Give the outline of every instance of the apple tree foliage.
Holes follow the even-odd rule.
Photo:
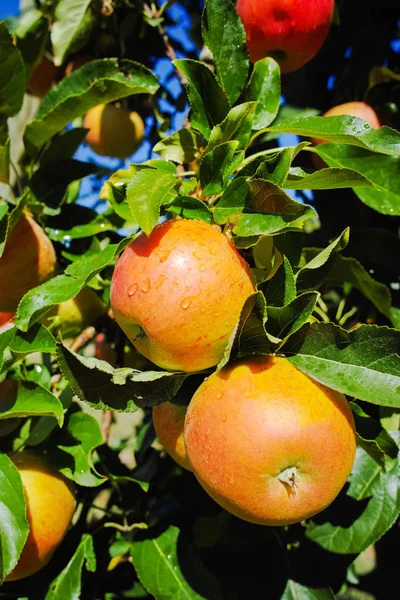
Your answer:
[[[15,402],[0,409],[0,581],[17,563],[29,529],[20,476],[8,456],[15,450],[28,449],[43,453],[78,487],[78,509],[70,532],[48,566],[32,578],[2,585],[0,598],[27,600],[122,599],[190,600],[293,599],[311,600],[395,598],[400,588],[398,567],[400,494],[398,449],[400,421],[400,117],[400,76],[396,69],[396,3],[369,0],[362,3],[338,1],[334,26],[319,56],[298,72],[281,77],[277,63],[271,57],[249,64],[244,31],[231,0],[185,1],[184,6],[191,25],[192,50],[186,51],[174,29],[170,0],[160,6],[128,0],[39,0],[25,3],[20,17],[0,22],[0,254],[23,209],[31,211],[56,246],[58,275],[24,295],[12,326],[0,332],[0,380],[18,380]],[[185,405],[210,371],[190,375],[158,370],[135,352],[109,313],[91,323],[71,342],[43,318],[55,305],[73,298],[88,285],[109,305],[110,280],[117,257],[140,230],[149,234],[161,217],[198,219],[221,226],[252,267],[258,290],[246,301],[235,332],[217,369],[239,355],[280,353],[315,380],[348,395],[357,427],[358,452],[348,483],[330,507],[308,521],[282,529],[252,525],[231,516],[210,499],[189,472],[183,472],[156,444],[150,407],[168,400]],[[137,162],[128,160],[116,170],[75,158],[85,135],[81,118],[96,105],[116,101],[139,112],[146,121],[147,159]],[[362,98],[374,107],[384,125],[377,131],[356,117],[320,117],[331,105]],[[55,61],[58,82],[40,102],[26,93],[31,73],[45,55]],[[79,203],[82,181],[91,175],[98,178],[104,210],[100,212]],[[84,55],[91,60],[65,76],[65,65]],[[95,337],[101,333],[108,352],[95,356]],[[180,130],[173,127],[173,116],[187,110]],[[318,171],[311,160],[316,154],[326,165]],[[154,68],[161,58],[168,76]],[[324,139],[328,143],[313,147],[312,138]]]

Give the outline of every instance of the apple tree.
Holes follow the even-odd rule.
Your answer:
[[[328,36],[318,54],[302,68],[285,74],[271,55],[250,63],[244,26],[231,0],[149,3],[132,0],[23,0],[19,16],[0,21],[0,311],[0,567],[0,598],[25,600],[115,600],[131,598],[231,600],[249,599],[366,600],[395,598],[399,587],[400,293],[400,116],[399,12],[395,2],[337,0]],[[282,356],[313,381],[347,396],[356,426],[357,453],[348,481],[330,506],[310,518],[287,526],[262,526],[236,517],[213,501],[191,472],[175,463],[156,437],[151,409],[167,402],[184,409],[207,378],[238,358],[249,359],[255,355]],[[253,287],[244,299],[216,364],[203,370],[168,368],[153,363],[135,348],[136,336],[123,333],[109,300],[114,268],[125,249],[140,236],[149,237],[161,221],[193,220],[216,229],[251,268]],[[66,535],[41,567],[14,580],[12,574],[29,542],[32,561],[40,551],[32,523],[34,508],[23,473],[18,470],[17,453],[45,459],[55,474],[75,490],[76,509]],[[43,260],[43,238],[54,248],[56,264],[39,280],[22,291],[15,306],[6,302]],[[178,337],[177,316],[186,308],[177,302],[166,310],[160,293],[150,308],[171,338]],[[332,106],[361,101],[372,108],[382,127],[372,126],[357,115],[322,116]],[[51,529],[63,510],[56,499],[40,510],[39,521]],[[41,236],[15,235],[19,222],[28,216],[41,227]],[[85,114],[99,115],[96,145],[87,138]],[[205,293],[200,302],[212,330],[212,303]],[[330,453],[329,439],[324,440],[324,453]],[[132,145],[125,135],[132,126]]]

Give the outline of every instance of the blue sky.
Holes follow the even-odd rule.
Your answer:
[[[3,19],[7,17],[16,15],[18,12],[19,0],[1,0],[0,5],[0,19]]]

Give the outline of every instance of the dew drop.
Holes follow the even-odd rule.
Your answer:
[[[202,258],[202,256],[199,252],[195,251],[191,254],[193,254],[193,256],[199,260],[203,259]]]
[[[223,395],[223,394],[222,392],[218,392],[216,395],[216,399],[221,399]]]
[[[180,304],[181,308],[185,310],[189,307],[192,301],[192,298],[188,297],[184,299],[183,299]]]
[[[210,247],[209,251],[211,255],[216,255],[217,253],[217,249],[216,251],[215,247]]]
[[[157,280],[154,285],[156,290],[157,289],[163,284],[163,282],[168,278],[165,275],[161,274]]]
[[[225,413],[222,418],[222,421],[225,422],[226,422],[227,418],[227,416]]]
[[[204,272],[205,271],[205,267],[204,265],[200,265],[199,270],[200,272]]]
[[[130,285],[128,289],[128,295],[129,297],[133,297],[136,293],[138,289],[138,285],[136,283],[131,285]]]
[[[177,281],[174,281],[172,285],[173,285],[173,287],[177,288],[179,284],[178,283]]]
[[[149,278],[145,278],[142,283],[141,285],[141,289],[143,293],[147,293],[150,289],[150,282]]]
[[[171,250],[163,249],[158,252],[160,262],[165,262],[168,258],[170,254]]]

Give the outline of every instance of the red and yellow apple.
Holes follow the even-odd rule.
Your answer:
[[[344,395],[316,382],[300,371],[284,357],[258,356],[234,362],[209,377],[197,390],[188,407],[184,428],[184,442],[188,459],[199,482],[214,500],[230,512],[244,520],[263,525],[285,525],[302,521],[323,510],[334,500],[346,482],[354,463],[356,447],[355,429],[351,411]]]
[[[174,404],[170,402],[165,402],[154,407],[152,412],[154,428],[158,439],[163,446],[166,452],[182,467],[188,470],[192,470],[186,454],[183,435],[184,424],[187,407]]]
[[[15,312],[22,297],[31,289],[44,282],[55,272],[56,256],[52,243],[43,230],[29,215],[23,214],[12,230],[3,253],[0,259],[0,312]]]
[[[144,129],[144,125],[143,121],[138,113],[130,111],[123,107],[109,104],[107,105],[99,105],[88,111],[83,122],[83,126],[89,130],[85,140],[89,147],[95,152],[100,155],[120,158],[125,159],[132,155],[139,147],[143,139]]]
[[[58,79],[59,70],[51,60],[45,56],[44,56],[35,68],[33,69],[28,82],[27,89],[29,93],[40,98],[44,97],[51,88],[57,83]]]
[[[136,348],[148,359],[164,369],[192,372],[199,371],[214,366],[221,360],[225,348],[239,318],[242,307],[247,298],[254,290],[254,284],[250,270],[244,260],[223,234],[210,225],[198,220],[176,220],[165,222],[155,227],[150,235],[140,234],[133,243],[128,246],[117,262],[111,282],[111,304],[116,320]]]
[[[333,16],[334,0],[238,0],[236,8],[245,28],[248,48],[251,61],[254,62],[267,56],[273,57],[279,64],[282,72],[286,73],[297,70],[308,62],[318,53],[328,34]]]
[[[27,517],[30,529],[28,537],[18,562],[11,574],[7,576],[6,581],[14,581],[32,575],[44,567],[49,561],[68,531],[75,509],[75,500],[74,485],[49,464],[45,457],[28,452],[20,452],[10,457],[17,468],[21,477],[27,509]]]

